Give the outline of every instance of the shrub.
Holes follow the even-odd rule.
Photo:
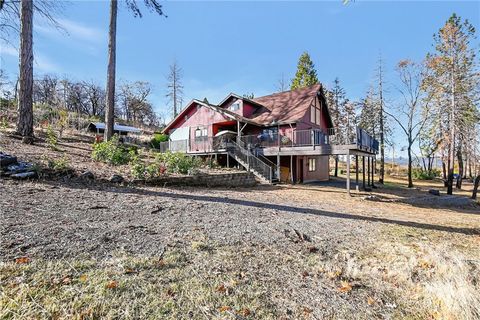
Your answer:
[[[183,153],[177,152],[166,152],[166,153],[157,154],[156,161],[158,163],[164,164],[166,171],[172,173],[187,174],[192,175],[197,173],[202,164],[201,159],[194,157],[189,156]]]
[[[93,144],[92,158],[96,161],[100,161],[113,165],[127,164],[135,154],[135,150],[133,150],[126,148],[119,143],[119,139],[117,135],[114,135],[109,141],[105,141]]]
[[[162,142],[164,142],[168,141],[168,135],[157,133],[156,132],[150,142],[151,147],[157,149],[159,149]]]
[[[62,171],[64,171],[70,169],[70,165],[69,164],[68,159],[65,155],[65,157],[58,159],[49,159],[47,160],[48,168],[55,170]]]
[[[58,140],[58,138],[51,125],[50,124],[47,128],[47,137],[46,139],[49,147],[53,150],[57,150]]]
[[[421,168],[413,168],[412,171],[412,176],[414,179],[421,180],[432,180],[436,177],[440,175],[440,174],[439,170],[435,169],[434,169],[430,171],[426,171]]]

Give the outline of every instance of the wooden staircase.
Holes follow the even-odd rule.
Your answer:
[[[262,161],[261,159],[245,148],[233,141],[230,141],[227,145],[227,150],[228,154],[240,164],[248,171],[253,173],[262,183],[268,184],[272,184],[278,181],[276,177],[276,171],[273,166],[266,163],[266,161]]]

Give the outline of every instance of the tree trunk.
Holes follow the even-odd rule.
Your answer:
[[[338,155],[336,155],[335,158],[335,164],[334,177],[338,177],[338,161],[339,163]]]
[[[480,174],[479,177],[478,175],[474,181],[474,183],[472,195],[472,199],[474,199],[474,201],[477,197],[477,193],[480,182]]]
[[[24,137],[24,142],[32,143],[34,134],[33,127],[33,55],[33,38],[32,34],[33,22],[33,0],[21,0],[21,19],[19,65],[19,69],[18,115],[16,131],[20,135]]]
[[[408,188],[413,188],[414,184],[413,186],[412,171],[412,163],[411,144],[409,144],[408,148],[407,152],[408,150]]]
[[[444,187],[447,187],[448,184],[447,179],[447,171],[446,164],[444,160],[442,160],[442,171],[443,175]]]
[[[462,181],[464,173],[464,162],[463,162],[461,146],[459,146],[458,149],[457,153],[458,161],[459,171],[456,183],[456,187],[457,189],[461,189],[462,187]]]
[[[116,35],[117,13],[117,0],[111,0],[110,11],[109,39],[109,57],[107,75],[107,86],[105,121],[106,124],[105,129],[105,140],[109,140],[113,136],[114,126],[114,117],[115,95],[115,78],[116,56]]]

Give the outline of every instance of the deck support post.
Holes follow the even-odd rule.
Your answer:
[[[375,187],[374,183],[375,167],[375,157],[372,157],[372,169],[371,186],[374,187]]]
[[[276,177],[280,183],[281,174],[280,165],[280,155],[278,151],[277,156],[277,168],[276,173],[277,177]]]
[[[365,156],[362,156],[362,170],[363,184],[363,188],[365,191]]]
[[[219,154],[215,153],[215,162],[218,163],[218,155]]]
[[[358,155],[355,155],[355,162],[356,178],[356,186],[358,189],[359,181],[359,171],[358,166],[359,162],[358,159]]]
[[[370,158],[371,157],[367,156],[367,175],[368,179],[367,182],[367,186],[368,186],[372,185],[370,183]]]
[[[352,195],[350,193],[350,152],[348,149],[347,154],[347,177],[346,184],[348,195]]]
[[[226,154],[227,168],[230,168],[229,158],[230,158],[229,154],[227,152]]]
[[[294,182],[293,177],[293,155],[291,155],[290,158],[290,174],[291,184],[295,183]]]

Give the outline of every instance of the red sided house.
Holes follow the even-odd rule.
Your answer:
[[[279,180],[293,182],[304,182],[329,179],[329,155],[356,155],[358,165],[358,156],[363,156],[369,159],[375,155],[379,143],[359,128],[350,133],[336,132],[328,108],[321,84],[317,84],[305,88],[277,93],[259,98],[249,99],[232,93],[216,106],[207,101],[193,100],[167,125],[163,132],[169,135],[169,141],[161,145],[161,151],[179,151],[201,156],[214,155],[219,163],[226,166],[237,164],[254,173],[259,179],[268,182]]]

